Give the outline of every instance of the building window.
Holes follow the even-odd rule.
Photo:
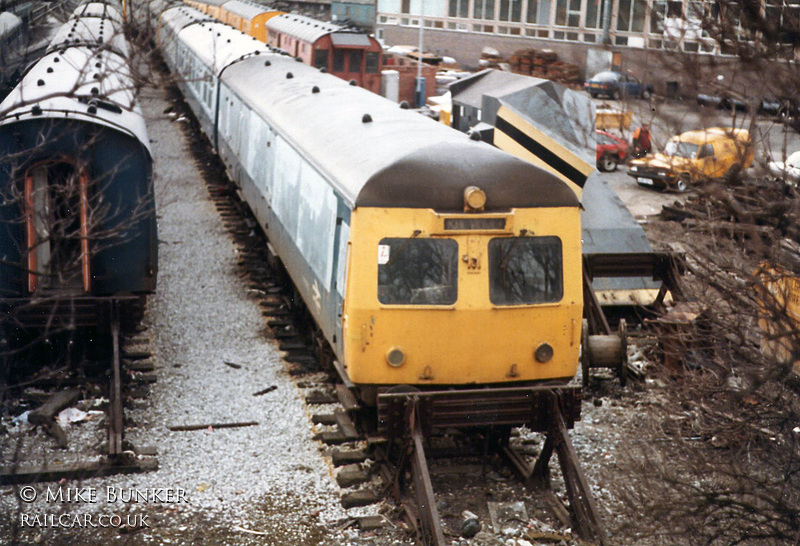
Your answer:
[[[345,68],[345,51],[341,50],[334,50],[333,59],[333,72],[340,72],[338,73],[344,72]]]
[[[373,74],[378,73],[379,69],[379,53],[372,51],[367,51],[365,57],[366,64],[365,68],[365,72]]]
[[[500,0],[500,5],[499,20],[510,22],[521,22],[522,0]]]
[[[473,0],[473,19],[479,19],[494,20],[494,0]]]
[[[349,63],[348,61],[349,72],[354,73],[361,73],[362,50],[352,50],[349,54]]]
[[[598,29],[603,28],[603,20],[606,7],[606,0],[587,0],[586,9],[586,17],[585,24],[586,28],[591,28]]]
[[[555,23],[558,26],[579,27],[580,23],[581,9],[581,0],[557,0],[556,6]],[[621,0],[619,1],[623,2],[626,0]]]
[[[314,53],[314,62],[313,66],[317,68],[328,68],[328,60],[329,50],[325,49],[317,49]]]
[[[449,6],[448,15],[451,17],[467,18],[469,15],[469,0],[449,0]]]
[[[407,14],[410,13],[410,0],[402,0],[401,3],[401,13]]]
[[[619,9],[617,23],[617,30],[629,32],[643,32],[645,20],[646,4],[646,0],[619,0]]]

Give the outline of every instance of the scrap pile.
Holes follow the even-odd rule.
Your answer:
[[[797,189],[779,182],[766,182],[741,185],[713,184],[700,188],[697,196],[691,196],[682,203],[677,202],[672,205],[664,205],[661,214],[663,220],[680,222],[686,227],[695,230],[729,235],[738,239],[761,240],[767,244],[785,238],[800,242],[800,201]]]

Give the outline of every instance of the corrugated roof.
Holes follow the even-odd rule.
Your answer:
[[[343,27],[329,23],[322,22],[308,17],[292,14],[284,14],[272,18],[265,23],[267,27],[285,34],[290,35],[306,42],[313,43],[323,36],[343,29]]]

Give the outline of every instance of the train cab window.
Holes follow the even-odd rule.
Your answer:
[[[328,58],[329,50],[325,49],[317,49],[314,53],[314,67],[319,69],[320,68],[328,69]]]
[[[349,72],[354,73],[360,73],[361,69],[362,51],[360,50],[352,50],[349,54],[349,59],[348,66]]]
[[[558,302],[563,296],[562,267],[562,250],[560,238],[552,236],[534,237],[493,238],[489,243],[489,264],[490,302],[496,305],[511,305],[534,304]]]
[[[366,52],[365,59],[366,59],[365,68],[365,73],[375,74],[379,72],[379,52]]]
[[[333,72],[344,72],[345,68],[345,51],[341,50],[334,50],[333,59]]]
[[[457,301],[458,263],[458,243],[452,239],[384,238],[378,244],[378,298],[381,304],[415,305],[451,305]]]

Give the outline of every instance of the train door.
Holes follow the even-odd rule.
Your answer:
[[[341,355],[343,347],[342,343],[342,323],[343,305],[349,253],[350,225],[350,211],[341,200],[338,200],[338,208],[334,241],[334,259],[332,271],[333,275],[330,293],[333,302],[331,306],[332,322],[335,326],[334,331],[335,354]]]
[[[86,170],[70,161],[46,162],[36,164],[27,170],[24,178],[25,212],[27,247],[28,291],[32,293],[38,290],[56,289],[90,290],[91,284],[90,254],[89,249],[90,216],[88,196],[88,176]]]

